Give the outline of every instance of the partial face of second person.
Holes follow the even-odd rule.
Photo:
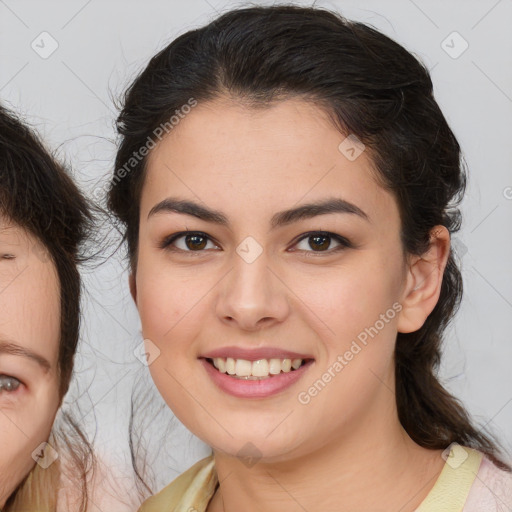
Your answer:
[[[5,218],[0,217],[0,455],[0,508],[36,463],[32,454],[40,444],[47,440],[59,405],[59,382],[57,368],[60,331],[60,296],[58,279],[54,265],[42,244],[31,235]]]
[[[313,453],[371,428],[376,429],[395,420],[393,354],[397,331],[410,332],[419,328],[436,303],[439,280],[428,285],[432,269],[420,261],[413,267],[404,255],[400,235],[400,219],[396,199],[377,182],[367,150],[351,161],[337,148],[345,137],[331,124],[325,114],[304,100],[285,100],[267,108],[252,109],[234,101],[220,99],[196,106],[151,153],[141,199],[138,261],[131,283],[149,352],[158,355],[149,367],[159,391],[183,424],[215,449],[235,456],[245,446],[252,446],[268,461],[285,460]],[[220,375],[211,363],[211,357],[301,359],[307,361],[294,378],[280,376],[281,384],[274,386]],[[345,210],[308,216],[278,214],[306,205],[336,199],[350,203]],[[223,215],[225,223],[175,211],[171,201],[186,201]],[[367,333],[366,346],[359,341],[363,332]],[[178,234],[184,231],[194,232],[190,238]]]

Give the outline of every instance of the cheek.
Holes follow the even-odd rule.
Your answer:
[[[208,293],[214,286],[218,276],[214,270],[204,267],[204,269],[172,267],[158,256],[146,257],[142,250],[136,275],[137,295],[137,307],[140,315],[144,337],[150,339],[157,344],[164,343],[163,350],[170,344],[176,346],[181,340],[185,341],[198,332],[201,327],[200,319],[203,318],[210,301]]]
[[[14,408],[7,408],[3,407],[0,411],[0,451],[1,455],[0,462],[0,503],[9,496],[30,471],[35,464],[32,454],[42,443],[47,441],[54,419],[57,408],[56,390],[54,395],[50,393],[40,393],[24,403]],[[6,496],[1,496],[5,492]]]
[[[299,402],[315,410],[340,410],[346,418],[355,418],[364,413],[365,408],[384,388],[383,381],[392,389],[393,354],[396,336],[396,323],[400,306],[397,300],[399,296],[400,268],[384,264],[385,258],[359,254],[358,260],[337,269],[331,269],[323,275],[317,274],[310,279],[305,275],[301,280],[301,289],[297,293],[304,301],[301,316],[308,314],[308,322],[320,336],[322,343],[318,345],[325,353],[320,355],[316,372],[300,391]],[[341,416],[330,414],[329,418],[333,425],[340,421]]]
[[[17,403],[13,403],[9,408],[2,410],[5,421],[11,421],[23,433],[23,437],[28,443],[32,443],[40,439],[44,441],[47,439],[52,427],[58,407],[58,389],[56,384],[53,380],[50,386],[48,382],[40,383],[32,383],[33,388],[39,386],[37,390],[32,389],[29,395],[24,397]]]
[[[390,268],[373,255],[355,254],[351,261],[336,268],[329,268],[325,272],[301,273],[300,279],[290,274],[288,280],[294,283],[294,291],[300,299],[296,304],[296,309],[302,311],[301,316],[308,315],[310,322],[316,324],[316,331],[333,345],[341,348],[380,320],[398,299],[400,290],[398,269]],[[395,311],[391,311],[386,323],[386,332],[394,323]],[[379,331],[384,329],[379,321]]]
[[[0,505],[4,502],[29,472],[36,462],[31,457],[31,452],[29,447],[31,447],[30,438],[25,437],[24,432],[18,428],[5,417],[1,414],[0,423],[0,451],[2,455],[0,462]],[[36,445],[31,449],[36,449]]]
[[[185,271],[175,268],[166,270],[162,264],[152,264],[140,258],[136,276],[137,292],[137,306],[141,320],[143,337],[151,341],[159,350],[158,357],[148,366],[155,385],[168,405],[187,427],[191,414],[190,395],[184,392],[184,387],[190,387],[190,375],[195,369],[198,346],[196,342],[208,331],[207,325],[211,320],[212,302],[208,292],[218,279],[215,272]],[[199,393],[191,392],[199,397]]]
[[[189,369],[187,365],[195,360],[193,340],[198,338],[204,325],[201,321],[205,316],[206,301],[200,301],[205,292],[204,286],[198,282],[195,287],[191,279],[182,279],[172,272],[166,273],[152,272],[149,267],[139,266],[137,272],[137,306],[141,321],[143,338],[155,345],[159,351],[158,356],[149,367],[151,374],[156,386],[168,404],[175,408],[183,395],[179,382],[184,382]]]
[[[197,287],[192,286],[191,281],[182,282],[181,280],[167,276],[158,276],[142,273],[136,277],[138,283],[137,292],[137,305],[141,320],[144,337],[156,342],[173,339],[173,335],[177,331],[182,331],[185,326],[189,324],[188,319],[195,313],[194,309],[200,309],[199,304],[201,295]],[[187,322],[182,321],[186,318]]]

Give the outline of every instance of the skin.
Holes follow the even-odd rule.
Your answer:
[[[33,236],[4,218],[0,218],[0,454],[0,508],[34,466],[35,462],[31,454],[41,443],[47,440],[59,405],[57,361],[60,330],[60,296],[58,280],[55,268],[45,249]]]
[[[150,154],[141,200],[138,260],[130,281],[132,293],[140,313],[144,335],[161,351],[150,367],[152,377],[168,405],[192,432],[213,447],[220,486],[207,510],[279,511],[285,510],[414,510],[430,491],[444,464],[440,451],[425,450],[411,440],[399,423],[395,404],[393,351],[397,333],[418,330],[436,304],[449,251],[449,233],[438,225],[433,231],[431,250],[421,256],[404,256],[400,240],[400,221],[396,199],[378,184],[367,150],[351,162],[337,149],[344,137],[314,105],[297,99],[284,101],[256,110],[225,98],[198,105]],[[297,383],[273,397],[243,400],[224,393],[214,385],[198,357],[216,348],[235,345],[246,348],[275,347],[311,355],[315,361]],[[366,327],[372,326],[396,302],[402,309],[307,405],[299,402],[297,397],[319,379]],[[329,197],[343,198],[364,211],[368,218],[346,213],[325,214],[272,229],[270,219],[277,212]],[[148,215],[153,207],[170,196],[191,201],[223,213],[229,221],[228,228],[174,211]],[[186,230],[205,232],[211,239],[201,251],[190,249],[183,238],[164,248],[161,243],[170,235]],[[345,237],[352,245],[336,252],[339,243],[333,238],[326,252],[302,238],[305,233],[323,230]],[[263,248],[263,253],[250,265],[236,253],[236,247],[249,235]],[[247,465],[236,456],[248,442],[257,453],[257,464]]]

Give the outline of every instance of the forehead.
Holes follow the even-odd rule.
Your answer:
[[[372,218],[378,219],[384,209],[396,214],[396,204],[391,194],[380,186],[375,178],[375,171],[368,151],[364,151],[355,158],[344,150],[353,139],[337,130],[324,110],[312,103],[296,99],[285,100],[266,107],[251,108],[238,102],[223,99],[197,104],[152,151],[148,158],[147,173],[142,196],[141,215],[147,214],[154,204],[168,196],[183,196],[225,211],[244,212],[250,215],[280,210],[287,206],[335,195],[356,204]]]
[[[4,217],[0,217],[0,339],[15,343],[20,346],[41,355],[54,365],[57,361],[60,336],[60,289],[58,277],[52,260],[43,245],[32,235],[25,230],[9,221]]]

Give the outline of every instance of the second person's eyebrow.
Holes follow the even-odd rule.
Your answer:
[[[26,358],[35,362],[46,372],[50,371],[52,367],[51,363],[47,359],[40,355],[25,347],[19,345],[10,341],[6,341],[0,340],[0,354],[3,353],[15,356],[20,356]]]
[[[335,213],[342,213],[355,215],[367,221],[371,221],[364,211],[354,204],[340,198],[329,198],[327,199],[301,205],[297,207],[282,211],[274,214],[271,220],[271,227],[274,228],[290,224],[297,221],[314,217],[320,215]],[[148,218],[158,213],[171,212],[186,214],[207,222],[212,222],[227,227],[229,226],[229,222],[226,216],[222,212],[208,208],[192,201],[169,197],[154,205],[148,214]]]

